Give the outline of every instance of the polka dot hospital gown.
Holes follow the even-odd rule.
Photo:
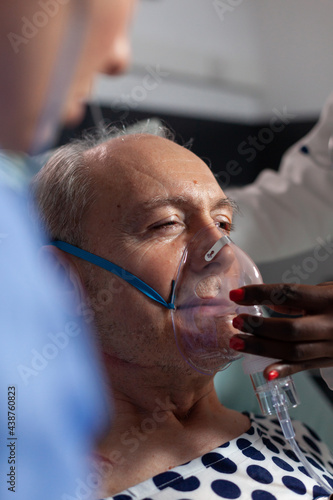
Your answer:
[[[224,499],[255,500],[280,500],[328,498],[328,494],[311,479],[285,440],[277,420],[272,417],[261,417],[250,415],[251,428],[241,436],[185,464],[155,476],[106,500],[210,500]],[[327,448],[313,431],[299,422],[294,422],[297,441],[301,449],[318,474],[327,480],[333,489],[333,458]]]

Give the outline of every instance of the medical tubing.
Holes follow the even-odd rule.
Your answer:
[[[333,490],[315,471],[299,447],[295,439],[295,433],[289,414],[288,410],[283,400],[283,395],[279,392],[278,385],[277,388],[277,392],[274,397],[276,400],[276,413],[284,436],[292,449],[304,467],[309,476],[316,481],[318,485],[322,487],[328,494],[332,494]]]
[[[288,440],[288,442],[296,455],[302,463],[306,471],[317,483],[320,486],[329,494],[333,494],[333,490],[330,486],[329,487],[327,482],[323,481],[323,479],[318,475],[310,464],[307,460],[304,454],[303,454],[296,441],[295,438],[293,438]]]
[[[333,489],[317,474],[300,449],[295,439],[295,433],[289,413],[288,408],[297,406],[299,402],[291,377],[288,377],[272,381],[268,381],[264,378],[263,373],[264,368],[276,360],[252,355],[245,355],[243,362],[243,366],[244,372],[250,376],[262,413],[265,415],[276,413],[283,435],[311,478],[315,480],[319,486],[323,488],[329,494],[333,494]]]

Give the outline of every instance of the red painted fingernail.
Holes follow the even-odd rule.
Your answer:
[[[241,301],[244,299],[245,295],[245,290],[241,288],[239,289],[235,289],[230,291],[229,296],[232,301]]]
[[[237,351],[239,350],[243,350],[245,347],[245,342],[241,339],[232,337],[229,342],[229,344],[230,348]]]
[[[274,380],[275,379],[279,377],[279,372],[277,370],[273,370],[268,373],[268,381]]]
[[[239,317],[234,317],[232,323],[234,328],[240,330],[241,330],[244,324],[244,323],[243,319]]]

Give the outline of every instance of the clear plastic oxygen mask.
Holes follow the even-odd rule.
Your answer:
[[[222,369],[230,362],[242,356],[229,347],[229,340],[237,332],[232,325],[233,318],[242,313],[248,313],[257,316],[261,316],[261,309],[257,306],[246,307],[238,305],[229,299],[229,292],[233,289],[246,285],[262,283],[261,275],[252,260],[239,248],[232,242],[227,233],[216,225],[212,224],[198,232],[190,242],[185,250],[179,266],[172,299],[175,308],[172,312],[173,326],[177,344],[182,354],[191,366],[202,373],[212,374]]]

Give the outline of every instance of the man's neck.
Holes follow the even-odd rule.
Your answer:
[[[117,493],[126,487],[136,484],[152,476],[193,459],[239,436],[250,427],[248,418],[232,410],[225,408],[218,400],[214,387],[213,378],[190,372],[179,374],[166,373],[156,368],[142,368],[132,365],[127,366],[118,360],[110,360],[106,364],[107,374],[112,385],[112,397],[114,409],[114,417],[107,435],[97,448],[95,453],[100,460],[111,462],[113,472],[105,486],[105,494]],[[129,476],[130,469],[134,473]]]
[[[234,420],[235,416],[233,412],[224,407],[219,401],[215,391],[213,377],[205,376],[191,370],[180,372],[170,370],[166,373],[158,367],[150,368],[142,367],[107,357],[106,362],[106,370],[112,389],[112,396],[115,416],[112,423],[109,436],[118,435],[133,426],[141,426],[145,419],[152,420],[155,431],[163,433],[169,429],[189,430],[194,431],[201,428],[203,424],[215,428],[215,421],[226,430],[226,437],[237,436],[238,430]]]
[[[199,404],[204,406],[216,398],[212,376],[203,375],[187,367],[181,369],[177,368],[165,370],[158,367],[144,367],[122,361],[105,355],[105,364],[107,376],[112,390],[112,395],[117,408],[117,413],[123,414],[137,414],[141,416],[155,411],[158,404],[164,413],[171,414],[180,421],[187,421],[192,412]]]

